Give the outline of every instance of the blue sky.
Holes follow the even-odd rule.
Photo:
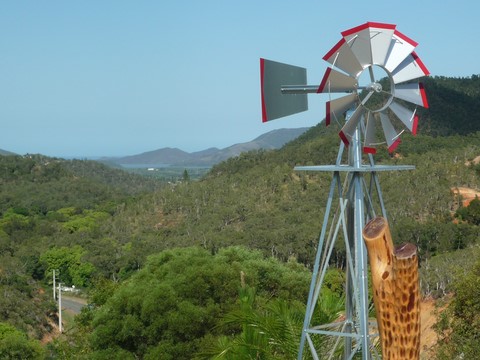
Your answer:
[[[328,63],[321,59],[340,39],[340,32],[369,21],[396,24],[398,30],[418,42],[417,53],[433,75],[463,77],[480,73],[479,19],[480,3],[469,1],[318,1],[226,1],[215,0],[165,1],[92,1],[12,1],[0,0],[0,148],[21,154],[40,153],[51,156],[112,156],[131,155],[166,147],[175,147],[191,152],[213,147],[223,148],[236,143],[245,142],[273,129],[314,126],[324,118],[326,95],[309,95],[309,111],[263,124],[261,118],[259,67],[259,57],[307,67],[309,85],[319,84]]]

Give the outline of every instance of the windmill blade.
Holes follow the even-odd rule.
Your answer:
[[[387,144],[388,148],[388,150],[390,153],[394,151],[397,148],[401,141],[399,137],[401,135],[396,132],[396,131],[391,122],[388,116],[383,112],[379,112],[382,127]]]
[[[265,122],[304,111],[308,110],[308,100],[306,94],[282,94],[281,89],[282,85],[301,85],[306,84],[306,69],[261,58],[260,63],[261,89],[262,115],[262,121]]]
[[[394,95],[395,97],[415,104],[423,107],[428,109],[428,104],[426,94],[424,87],[422,83],[405,83],[403,84],[399,84],[395,85],[394,90]]]
[[[368,27],[368,23],[361,25],[345,31],[341,33],[347,43],[363,69],[364,68],[372,63],[372,56],[370,38],[370,33]]]
[[[418,122],[418,117],[416,114],[416,109],[411,110],[398,103],[393,100],[389,107],[392,111],[405,125],[410,131],[414,135],[416,135],[417,128]]]
[[[347,120],[345,124],[339,133],[339,135],[343,142],[346,146],[349,146],[350,142],[357,127],[362,117],[363,117],[364,109],[362,106],[358,106],[348,120]]]
[[[392,39],[386,61],[384,65],[389,72],[393,72],[397,67],[406,57],[412,53],[418,44],[418,43],[396,30],[395,29]]]
[[[340,92],[353,91],[356,89],[357,81],[354,77],[347,75],[336,70],[328,67],[317,91],[317,93],[323,93]]]
[[[358,99],[356,94],[353,93],[346,96],[333,100],[326,102],[326,127],[330,124],[332,117],[335,118],[339,116],[349,109],[352,108],[355,103]]]
[[[370,112],[368,112],[366,117],[366,121],[365,138],[363,150],[366,153],[376,154],[376,150],[375,146],[377,142],[376,136],[376,132],[374,115]]]
[[[347,43],[343,37],[323,58],[323,59],[331,64],[336,67],[344,71],[351,76],[356,77],[363,69],[363,68],[352,51],[350,47]]]
[[[419,78],[420,77],[430,75],[428,70],[415,52],[413,52],[405,58],[402,62],[392,73],[392,78],[395,84]]]
[[[371,23],[370,30],[371,41],[372,47],[372,58],[373,64],[380,65],[384,65],[388,55],[394,32],[397,25],[376,23]]]
[[[391,24],[387,24],[372,22],[368,22],[364,24],[342,32],[343,37],[347,42],[363,68],[373,64],[383,65],[392,41],[392,37],[396,26]]]

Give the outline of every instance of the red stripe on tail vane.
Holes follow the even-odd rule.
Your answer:
[[[268,121],[266,108],[264,92],[264,69],[265,59],[261,58],[260,59],[260,67],[261,87],[261,96],[262,116],[262,122],[266,122]]]

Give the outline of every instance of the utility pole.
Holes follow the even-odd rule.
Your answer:
[[[59,329],[59,332],[62,333],[62,308],[61,291],[61,284],[59,281],[58,289],[59,293],[58,298],[58,317],[59,321],[58,325]]]
[[[54,269],[52,270],[53,274],[53,299],[56,300],[56,269]]]

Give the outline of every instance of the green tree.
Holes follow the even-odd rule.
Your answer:
[[[188,172],[187,169],[184,169],[182,179],[184,179],[182,180],[186,182],[190,181],[190,177]]]
[[[93,332],[91,336],[91,343],[95,354],[100,354],[103,349],[121,349],[137,357],[153,358],[160,353],[164,359],[191,359],[198,350],[204,338],[215,337],[222,334],[217,325],[222,315],[234,309],[240,285],[240,271],[244,272],[246,282],[257,288],[257,300],[259,304],[266,304],[269,298],[280,298],[287,302],[296,299],[306,299],[308,290],[309,272],[299,264],[283,264],[273,259],[265,259],[261,253],[236,247],[222,249],[215,255],[204,249],[194,247],[190,248],[168,250],[148,258],[146,265],[118,288],[95,313],[92,322]]]
[[[239,291],[239,309],[228,313],[220,324],[225,327],[240,327],[241,333],[233,337],[221,336],[214,346],[201,352],[196,356],[200,359],[236,359],[240,360],[247,359],[284,359],[291,358],[297,350],[300,331],[299,326],[303,318],[302,306],[297,303],[288,304],[281,300],[274,300],[261,309],[255,309],[255,289],[250,287],[242,287]]]
[[[456,216],[465,221],[472,224],[476,225],[480,225],[480,200],[477,195],[474,200],[472,200],[467,207],[462,207],[457,210],[456,215]]]
[[[299,344],[305,313],[305,304],[295,300],[287,301],[283,299],[274,299],[262,305],[256,304],[256,292],[254,288],[247,286],[242,286],[239,290],[239,307],[225,315],[220,324],[221,327],[242,329],[238,335],[230,336],[221,336],[212,344],[197,354],[197,359],[215,359],[236,360],[261,359],[265,360],[274,359],[291,359],[296,358],[299,348]],[[344,309],[344,303],[340,296],[325,287],[312,320],[317,324],[333,323]]]
[[[12,359],[25,360],[30,359],[35,360],[44,359],[45,353],[39,342],[35,340],[29,340],[26,335],[7,323],[0,322],[0,359]]]
[[[472,269],[458,278],[455,283],[455,296],[452,301],[447,310],[441,317],[436,326],[440,337],[438,355],[439,359],[443,360],[460,358],[467,359],[473,359],[477,358],[480,350],[480,262],[479,260]]]
[[[43,253],[40,257],[40,262],[44,264],[45,268],[45,275],[48,279],[51,275],[53,270],[59,270],[60,277],[59,278],[61,282],[67,285],[74,285],[80,287],[89,285],[91,277],[95,271],[94,266],[90,263],[83,260],[83,258],[86,252],[81,246],[76,245],[72,247],[53,247]]]

